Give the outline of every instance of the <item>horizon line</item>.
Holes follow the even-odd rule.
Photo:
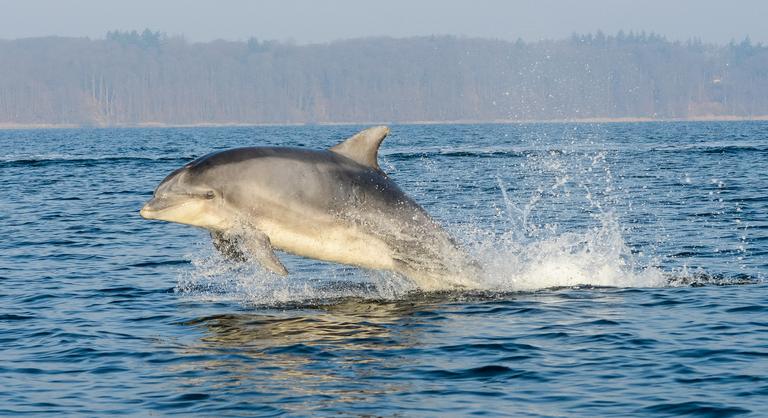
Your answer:
[[[141,36],[146,33],[168,40],[181,40],[190,44],[207,44],[219,42],[246,43],[254,40],[263,43],[274,43],[289,46],[300,46],[327,45],[348,41],[385,39],[392,40],[401,40],[435,38],[450,38],[464,40],[480,40],[513,43],[522,42],[528,44],[567,41],[577,37],[601,37],[605,39],[617,39],[621,37],[630,38],[657,38],[668,43],[699,43],[710,46],[725,46],[747,42],[753,45],[761,46],[765,44],[761,41],[753,42],[750,34],[745,35],[741,40],[733,38],[728,42],[724,43],[720,42],[705,41],[699,36],[691,36],[684,40],[673,40],[661,32],[640,30],[620,30],[613,33],[604,32],[600,29],[584,33],[573,31],[569,36],[532,39],[527,39],[520,37],[513,39],[498,37],[443,33],[436,33],[425,35],[407,35],[403,36],[387,35],[374,35],[340,38],[323,41],[301,42],[289,37],[281,39],[260,38],[254,35],[244,38],[215,38],[207,40],[191,40],[184,34],[171,34],[167,32],[146,28],[141,30],[134,29],[128,30],[109,30],[99,37],[92,37],[88,35],[78,36],[53,34],[12,38],[0,38],[0,41],[8,42],[41,39],[86,39],[92,41],[107,41],[112,33],[130,36]]]

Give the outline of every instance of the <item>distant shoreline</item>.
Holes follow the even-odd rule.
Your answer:
[[[247,122],[234,122],[230,123],[216,122],[205,122],[182,124],[149,122],[133,124],[90,125],[45,123],[16,123],[0,122],[0,130],[27,130],[50,129],[77,129],[88,128],[99,129],[122,128],[184,128],[227,127],[291,126],[334,126],[357,125],[435,125],[444,124],[448,125],[471,124],[598,124],[631,123],[674,122],[724,122],[747,121],[768,121],[768,115],[746,117],[738,116],[709,116],[685,118],[646,118],[642,117],[608,118],[551,119],[533,120],[435,120],[413,121],[370,121],[318,122],[314,123],[304,122],[269,123]]]

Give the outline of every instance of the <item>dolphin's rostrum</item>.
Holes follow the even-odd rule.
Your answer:
[[[421,289],[431,290],[474,285],[479,270],[453,240],[420,206],[398,188],[379,167],[377,159],[378,148],[390,130],[384,126],[368,128],[328,150],[312,150],[297,148],[265,147],[238,148],[209,154],[191,162],[168,175],[155,190],[154,196],[140,211],[142,217],[186,224],[204,228],[210,231],[216,248],[227,257],[240,260],[255,259],[264,267],[280,275],[287,275],[287,270],[276,255],[274,249],[312,258],[368,268],[398,272],[415,281]]]

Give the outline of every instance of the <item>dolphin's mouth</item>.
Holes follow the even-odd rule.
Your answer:
[[[146,202],[141,209],[139,215],[146,219],[157,219],[160,213],[168,209],[180,206],[187,202],[166,198],[154,197]]]
[[[145,203],[139,212],[140,216],[145,219],[153,219],[155,210],[153,204],[156,200],[157,199],[153,198]]]

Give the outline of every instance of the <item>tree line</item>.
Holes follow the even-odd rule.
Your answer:
[[[309,45],[257,40],[195,43],[147,30],[140,32],[109,32],[104,39],[54,37],[0,40],[0,123],[31,124],[71,124],[101,126],[145,124],[248,123],[281,123],[536,120],[598,118],[645,118],[752,117],[768,115],[768,47],[745,40],[724,45],[705,44],[699,41],[673,42],[655,34],[633,33],[573,35],[570,39],[517,42],[444,36],[401,38],[364,38]]]

